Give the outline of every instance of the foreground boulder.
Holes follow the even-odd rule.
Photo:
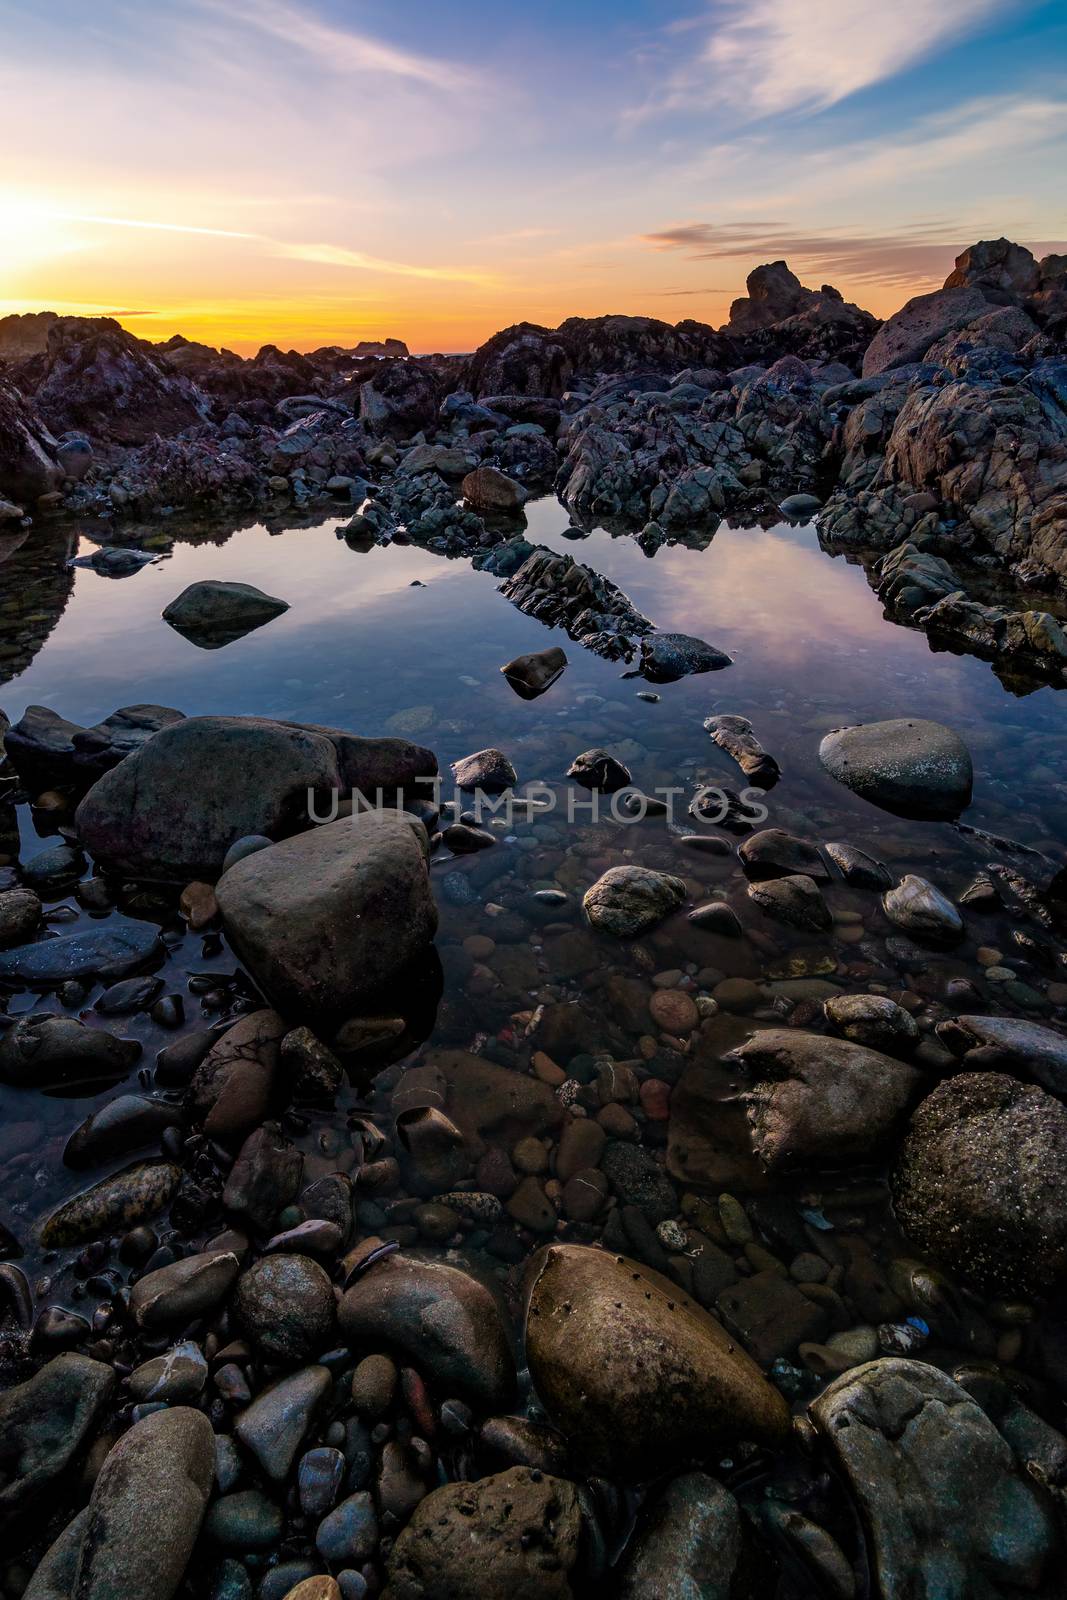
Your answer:
[[[503,1408],[512,1400],[516,1370],[508,1332],[496,1300],[486,1287],[468,1273],[439,1262],[423,1262],[395,1254],[379,1261],[344,1294],[339,1309],[340,1332],[357,1353],[388,1351],[411,1360],[444,1394],[455,1393],[490,1410]]]
[[[423,1499],[397,1540],[388,1560],[388,1582],[382,1600],[500,1600],[575,1600],[586,1591],[578,1571],[583,1519],[578,1492],[572,1483],[523,1467],[517,1467],[473,1483],[448,1483]]]
[[[1062,1593],[1062,1540],[1049,1505],[1026,1477],[1009,1446],[970,1394],[937,1368],[916,1361],[886,1358],[855,1368],[833,1381],[810,1407],[811,1418],[859,1506],[870,1553],[872,1594],[879,1600],[909,1600],[919,1596],[1006,1600],[1022,1594],[1048,1600]]]
[[[940,1084],[917,1108],[891,1178],[894,1204],[901,1227],[918,1248],[981,1289],[996,1293],[1039,1294],[1062,1281],[1067,1271],[1067,1108],[1043,1090],[998,1073],[963,1073]]]
[[[552,1422],[594,1468],[617,1477],[645,1479],[666,1468],[745,1439],[780,1445],[789,1426],[786,1402],[716,1321],[683,1294],[675,1284],[635,1262],[586,1246],[548,1244],[530,1260],[526,1280],[526,1357],[537,1392]]]
[[[231,843],[252,833],[280,837],[308,824],[309,791],[325,814],[328,800],[341,784],[336,748],[324,734],[256,718],[189,717],[164,729],[95,784],[76,810],[78,837],[88,850],[116,869],[138,877],[188,880],[216,877]]]
[[[520,510],[527,497],[527,492],[523,486],[493,466],[480,466],[463,478],[461,487],[463,496],[475,510],[484,514],[515,514]]]
[[[990,309],[989,303],[978,288],[971,286],[953,286],[912,298],[883,324],[868,347],[863,362],[863,376],[867,378],[922,359],[935,342],[946,334],[964,327]]]
[[[116,1389],[116,1377],[109,1366],[79,1354],[66,1353],[56,1356],[29,1379],[0,1393],[0,1457],[3,1463],[3,1482],[0,1486],[0,1526],[32,1510],[84,1450],[96,1432]]]
[[[622,938],[633,937],[656,925],[684,902],[688,891],[682,878],[637,866],[617,866],[609,869],[592,885],[583,898],[583,906],[590,923],[596,928]]]
[[[285,1015],[345,1020],[394,979],[427,947],[435,932],[438,918],[427,871],[429,847],[424,826],[407,813],[384,809],[339,819],[242,859],[224,873],[216,888],[226,933],[260,985]]]
[[[109,1453],[93,1488],[70,1593],[82,1600],[168,1600],[178,1589],[194,1547],[212,1487],[215,1468],[215,1438],[206,1415],[183,1405],[142,1417]]]
[[[288,610],[288,603],[245,583],[208,580],[190,585],[163,610],[162,618],[191,642],[204,649],[217,649],[239,639]]]
[[[777,1171],[813,1164],[842,1165],[866,1158],[886,1142],[919,1091],[920,1073],[912,1066],[847,1039],[836,1039],[792,1029],[762,1029],[724,1057],[725,1062],[738,1064],[755,1084],[739,1096],[747,1112],[754,1150],[768,1170]]]
[[[949,819],[957,816],[970,804],[973,776],[971,757],[965,745],[952,730],[937,722],[916,718],[902,718],[835,729],[824,737],[819,748],[819,759],[830,775],[863,798],[888,811],[905,816]]]

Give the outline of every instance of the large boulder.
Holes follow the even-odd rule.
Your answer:
[[[526,1358],[537,1392],[552,1422],[593,1467],[614,1477],[646,1479],[662,1470],[743,1440],[780,1445],[788,1429],[788,1406],[720,1325],[670,1281],[633,1261],[585,1246],[548,1244],[529,1261],[526,1282]]]
[[[346,1342],[359,1354],[387,1351],[415,1364],[443,1395],[456,1394],[489,1410],[505,1408],[513,1398],[515,1371],[510,1336],[496,1299],[482,1283],[466,1272],[442,1262],[418,1261],[398,1253],[380,1260],[345,1292],[339,1307],[340,1328]]]
[[[739,1096],[748,1116],[753,1148],[767,1169],[777,1171],[812,1165],[847,1165],[867,1158],[887,1141],[918,1092],[921,1074],[910,1065],[851,1041],[789,1029],[761,1029],[723,1058],[741,1067],[753,1084]]]
[[[572,371],[573,361],[567,342],[552,330],[528,323],[520,323],[496,333],[473,354],[465,370],[465,384],[475,398],[501,394],[558,398],[563,394]]]
[[[903,816],[947,819],[956,817],[970,804],[973,776],[971,757],[961,738],[945,725],[921,718],[899,718],[886,721],[854,725],[833,730],[822,739],[818,756],[824,768],[838,781],[878,807]]]
[[[1039,1294],[1064,1281],[1067,1266],[1067,1107],[1042,1089],[998,1073],[963,1073],[940,1084],[917,1108],[891,1178],[897,1219],[915,1246],[979,1288],[992,1293]]]
[[[383,1600],[540,1600],[575,1600],[586,1591],[577,1570],[583,1541],[583,1516],[578,1491],[571,1483],[525,1467],[516,1467],[473,1483],[448,1483],[422,1500],[390,1552]]]
[[[965,249],[955,260],[954,269],[945,280],[944,289],[977,287],[989,293],[991,299],[1026,297],[1036,291],[1039,285],[1039,269],[1031,251],[1000,236],[997,240],[983,240]]]
[[[967,285],[949,287],[914,297],[883,323],[869,345],[863,361],[863,374],[865,378],[921,360],[932,345],[946,334],[965,326],[989,310],[989,301],[979,288]]]
[[[590,923],[597,929],[622,938],[636,937],[667,917],[685,901],[688,892],[684,879],[633,864],[609,868],[588,890],[583,898],[583,907]]]
[[[98,780],[77,808],[76,825],[81,843],[110,866],[137,877],[188,880],[216,877],[229,847],[238,839],[255,833],[280,838],[308,824],[309,794],[325,814],[327,801],[341,785],[336,749],[323,734],[257,718],[191,717],[164,728],[144,746]]]
[[[814,1425],[859,1507],[870,1555],[873,1600],[949,1600],[1012,1600],[1021,1595],[1050,1600],[1062,1593],[1063,1544],[1050,1502],[1027,1477],[1009,1445],[969,1393],[939,1369],[913,1360],[883,1358],[850,1370],[830,1384],[809,1408]]]
[[[217,897],[227,935],[261,987],[284,1015],[341,1021],[354,1015],[422,953],[436,931],[437,915],[427,872],[428,842],[424,826],[409,814],[389,809],[359,813],[324,825],[246,857],[230,868],[217,883]]]
[[[359,385],[359,417],[373,431],[405,439],[423,429],[431,428],[435,422],[438,402],[437,381],[431,367],[411,360],[376,360],[369,376]]]
[[[87,1600],[169,1600],[179,1587],[195,1544],[215,1478],[215,1436],[205,1414],[181,1405],[156,1412],[140,1419],[108,1454],[94,1486],[71,1595]]]

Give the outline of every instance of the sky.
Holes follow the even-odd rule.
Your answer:
[[[966,244],[1004,233],[1040,253],[1067,247],[1067,5],[1058,0],[582,0],[93,0],[0,0],[0,312],[38,310],[111,315],[146,339],[178,333],[250,354],[266,341],[297,350],[393,335],[417,351],[468,350],[509,323],[618,312],[722,324],[754,265],[784,257],[807,284],[829,283],[880,316],[941,282]]]

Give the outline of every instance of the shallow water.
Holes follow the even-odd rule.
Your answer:
[[[783,779],[766,798],[770,823],[815,839],[844,839],[957,895],[989,858],[989,847],[946,824],[904,821],[876,810],[833,783],[817,763],[819,737],[836,724],[912,714],[947,721],[967,740],[975,761],[975,797],[965,821],[1044,851],[1058,866],[1067,816],[1064,701],[1049,687],[1015,699],[980,659],[933,652],[924,636],[888,622],[860,567],[822,553],[812,528],[721,529],[706,547],[665,546],[650,560],[630,539],[599,530],[580,540],[563,537],[569,520],[555,500],[529,506],[529,537],[587,562],[609,577],[662,629],[695,633],[734,655],[731,669],[659,687],[655,704],[637,698],[646,685],[519,612],[497,592],[498,579],[424,550],[397,544],[356,553],[337,535],[342,519],[273,533],[260,525],[176,540],[156,564],[120,580],[76,568],[69,594],[55,567],[66,536],[0,565],[0,657],[19,669],[0,688],[0,703],[13,722],[35,701],[85,725],[133,702],[156,702],[194,713],[251,714],[329,724],[361,733],[403,733],[434,748],[442,764],[491,744],[509,753],[523,783],[539,780],[573,793],[563,776],[578,751],[604,744],[626,762],[640,788],[744,781],[701,728],[711,711],[742,712],[783,767]],[[950,975],[977,976],[974,949],[1006,935],[995,919],[968,918],[968,939],[949,955],[933,954],[897,974],[883,944],[892,932],[874,897],[838,886],[831,897],[837,925],[826,937],[802,936],[748,913],[757,938],[734,942],[694,930],[680,912],[635,947],[587,934],[593,952],[578,974],[559,955],[558,935],[500,920],[534,888],[558,884],[578,896],[609,864],[632,861],[685,874],[696,897],[718,890],[744,897],[737,859],[693,856],[661,820],[634,826],[559,810],[517,825],[490,853],[433,863],[443,913],[438,939],[445,984],[428,1039],[446,1047],[516,1038],[512,1019],[545,999],[583,994],[608,1033],[617,1022],[599,991],[608,975],[684,970],[702,987],[723,974],[763,978],[774,996],[804,998],[790,981],[829,975],[861,990],[865,972],[936,997]],[[31,1242],[34,1222],[88,1180],[62,1167],[62,1144],[86,1113],[118,1091],[66,1099],[0,1085],[0,1216],[27,1244],[27,1267],[40,1265]],[[289,601],[289,612],[220,651],[202,650],[165,625],[159,613],[190,582],[210,578],[242,580]],[[346,1092],[335,1114],[314,1114],[298,1133],[311,1173],[333,1170],[350,1145],[343,1113],[358,1103],[384,1114],[388,1073],[378,1089]],[[570,666],[543,698],[519,700],[498,672],[501,662],[551,644],[564,645]],[[199,938],[176,940],[163,973],[168,990],[185,991],[188,972],[234,973],[229,952],[203,957]],[[156,1050],[173,1039],[144,1015],[108,1024],[143,1040],[145,1082]],[[748,1031],[747,1019],[722,1014],[713,1041],[723,1049]],[[50,843],[22,806],[23,860]],[[489,934],[497,948],[476,961],[462,944],[472,934]],[[59,1004],[20,993],[9,1000],[11,1013]],[[752,1174],[726,1160],[720,1182],[748,1182]],[[197,998],[186,994],[187,1025],[204,1025]],[[885,1238],[886,1220],[859,1214],[874,1239]],[[641,1137],[662,1146],[666,1130],[648,1123]],[[457,904],[456,873],[466,880],[472,903]],[[151,906],[156,919],[179,929],[171,910]],[[713,1099],[729,1085],[708,1082]]]

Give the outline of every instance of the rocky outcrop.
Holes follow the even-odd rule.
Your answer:
[[[410,360],[377,362],[359,387],[359,417],[373,432],[399,437],[407,437],[423,428],[431,427],[435,419],[439,397],[436,377],[428,366]]]
[[[204,420],[210,408],[207,399],[188,379],[174,374],[159,359],[152,346],[126,332],[113,318],[60,317],[52,326],[34,390],[36,404],[49,426],[57,432],[84,428],[92,438],[120,445],[141,445],[154,434],[173,435]]]
[[[746,281],[747,296],[734,300],[724,332],[742,345],[749,359],[772,361],[784,353],[815,363],[840,362],[857,371],[864,352],[878,326],[877,318],[844,300],[839,291],[827,284],[817,291],[804,287],[782,259],[753,269]]]
[[[626,596],[609,580],[571,557],[536,548],[516,571],[500,585],[500,591],[522,611],[553,627],[563,627],[571,639],[609,659],[631,660],[640,637],[652,631],[653,624],[634,608]]]
[[[56,457],[56,442],[32,403],[13,386],[0,377],[0,500],[10,500],[31,508],[37,499],[56,490],[64,476]]]
[[[22,314],[14,313],[0,318],[0,362],[16,363],[35,355],[41,354],[46,350],[51,327],[58,320],[57,313],[49,311]]]
[[[548,329],[531,323],[519,323],[494,335],[475,352],[465,370],[463,382],[475,398],[500,394],[560,398],[566,387],[574,365],[567,342]]]

